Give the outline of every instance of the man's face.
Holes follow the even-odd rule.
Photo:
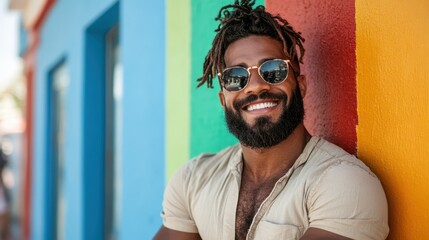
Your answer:
[[[219,93],[220,100],[225,110],[225,116],[229,130],[233,133],[244,146],[255,148],[265,148],[273,146],[279,143],[288,137],[299,124],[302,123],[304,113],[302,99],[305,93],[305,80],[299,81],[299,86],[291,68],[286,80],[280,84],[272,85],[264,81],[257,72],[257,69],[250,69],[251,75],[247,86],[242,90],[238,92],[229,92],[224,89]],[[236,41],[229,45],[225,53],[225,61],[226,67],[239,66],[247,67],[254,66],[258,66],[265,61],[271,59],[288,59],[284,53],[282,43],[267,36],[250,36]]]

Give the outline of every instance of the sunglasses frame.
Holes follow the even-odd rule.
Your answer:
[[[294,71],[295,71],[292,65],[290,60],[280,59],[270,59],[265,61],[258,66],[258,65],[248,67],[236,66],[229,67],[224,69],[221,73],[219,71],[218,75],[218,79],[220,84],[222,88],[229,92],[239,92],[246,88],[250,81],[251,74],[250,70],[253,69],[257,69],[257,72],[260,77],[267,83],[271,85],[277,85],[283,83],[287,78],[289,76],[290,68]],[[265,80],[261,74],[260,71],[261,66],[270,61],[282,61],[286,63],[287,69],[287,73],[285,77],[282,81],[276,83],[272,83]],[[244,87],[240,89],[235,91],[233,90],[229,90],[225,88],[223,83],[222,76],[225,71],[236,68],[244,69],[247,71],[248,75],[247,77],[248,79]]]

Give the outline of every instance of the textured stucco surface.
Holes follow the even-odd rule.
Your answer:
[[[305,100],[306,117],[305,124],[312,134],[320,135],[344,148],[351,153],[356,153],[356,127],[357,123],[356,102],[356,76],[355,37],[355,14],[354,1],[349,0],[343,1],[334,1],[314,0],[310,1],[294,0],[287,1],[281,0],[267,0],[266,5],[268,10],[273,13],[278,13],[289,21],[296,31],[302,32],[302,36],[306,39],[304,46],[306,50],[302,72],[306,76],[308,84],[308,91]]]
[[[390,239],[429,239],[428,225],[429,221],[429,207],[428,203],[429,195],[429,149],[428,145],[429,129],[429,75],[428,71],[429,59],[429,0],[395,1],[384,0],[374,1],[357,0],[356,5],[357,39],[357,83],[359,124],[357,129],[358,143],[358,155],[367,162],[378,175],[383,183],[389,203]]]

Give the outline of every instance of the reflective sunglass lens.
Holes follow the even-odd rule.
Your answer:
[[[288,61],[283,60],[279,59],[273,59],[262,63],[258,69],[260,76],[267,82],[271,84],[275,84],[283,82],[288,76],[289,68]],[[249,80],[249,69],[256,68],[256,65],[248,68],[240,67],[233,67],[225,69],[219,76],[223,86],[227,91],[239,91],[246,87]]]
[[[242,89],[246,86],[248,79],[248,73],[246,69],[241,67],[234,67],[236,68],[232,68],[225,70],[222,74],[222,81],[225,89],[229,91],[238,91]]]
[[[260,67],[260,73],[264,80],[270,83],[279,83],[286,79],[286,78],[288,74],[288,66],[286,62],[282,60],[271,60],[264,62]]]

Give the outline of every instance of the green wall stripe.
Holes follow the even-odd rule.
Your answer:
[[[182,165],[189,159],[190,127],[190,61],[190,43],[191,29],[190,0],[166,0],[166,7],[167,14],[166,29],[166,72],[166,154],[166,178],[168,179],[177,168]]]
[[[237,141],[228,131],[224,122],[223,110],[218,99],[218,92],[220,89],[216,79],[213,90],[203,86],[197,89],[197,84],[196,79],[201,76],[204,59],[210,47],[215,34],[214,30],[216,29],[219,23],[214,20],[222,6],[233,3],[233,0],[219,0],[215,1],[209,0],[192,0],[192,21],[191,54],[192,60],[191,83],[191,132],[190,153],[192,157],[203,152],[215,152],[227,146],[237,142]],[[260,0],[255,4],[263,5],[264,1]]]

